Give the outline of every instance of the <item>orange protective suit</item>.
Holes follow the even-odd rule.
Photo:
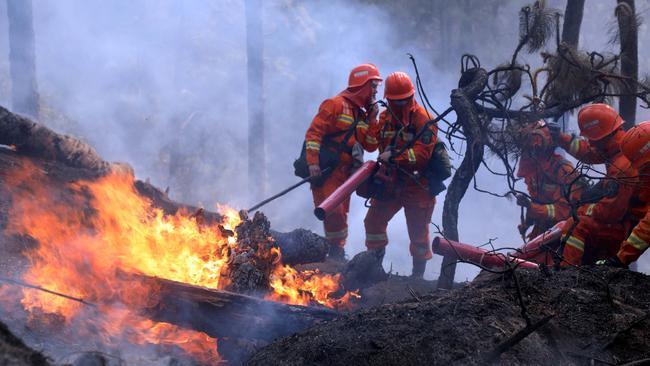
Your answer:
[[[624,134],[624,130],[618,129],[611,137],[598,141],[597,145],[586,140],[564,134],[560,135],[560,145],[572,155],[583,162],[590,164],[605,164],[607,170],[605,179],[601,182],[605,190],[611,190],[612,194],[594,203],[581,206],[578,211],[578,223],[574,224],[574,218],[569,218],[563,228],[563,238],[566,242],[563,253],[565,264],[581,265],[593,263],[598,260],[607,258],[616,254],[621,242],[625,239],[634,220],[631,211],[631,202],[637,191],[637,185],[628,179],[638,174],[630,162],[620,151],[620,143]]]
[[[649,182],[644,178],[644,185],[641,189],[639,200],[645,209],[644,215],[641,218],[625,241],[621,245],[617,255],[619,259],[623,264],[628,265],[638,259],[650,246],[650,211],[647,209],[650,208],[650,189]]]
[[[571,189],[570,199],[579,199],[582,187],[580,183],[575,181],[578,175],[571,163],[556,153],[551,152],[547,154],[534,156],[523,155],[520,161],[517,176],[523,177],[532,201],[527,211],[526,222],[534,226],[528,238],[533,238],[541,234],[558,222],[570,217],[570,206],[562,192],[564,186]]]
[[[371,204],[364,221],[366,233],[366,245],[368,249],[382,249],[388,244],[387,229],[388,222],[400,209],[404,208],[410,242],[410,252],[413,257],[420,260],[427,260],[432,258],[428,229],[435,203],[435,198],[428,192],[428,181],[422,176],[430,158],[437,139],[437,127],[431,125],[430,130],[426,133],[409,148],[400,155],[392,158],[395,165],[393,172],[396,181],[390,192],[383,192],[382,199],[372,198]],[[394,110],[404,127],[397,121],[388,110],[381,113],[378,123],[371,126],[366,146],[367,151],[373,151],[377,149],[382,153],[395,141],[393,151],[398,151],[410,141],[432,117],[412,97],[406,106]]]
[[[355,102],[343,96],[344,92],[323,102],[306,133],[306,157],[309,165],[318,165],[320,148],[330,148],[336,150],[336,147],[342,144],[346,134],[353,124],[356,118],[359,122],[340,155],[340,163],[320,186],[312,185],[311,187],[314,203],[317,207],[321,203],[343,183],[350,177],[353,160],[351,153],[352,146],[357,142],[365,146],[368,133],[368,123],[376,123],[376,121],[366,121],[366,115]],[[332,245],[344,247],[348,233],[347,218],[349,207],[349,198],[333,212],[324,219],[325,236]],[[330,142],[328,146],[324,146],[324,141],[327,137]],[[335,136],[330,139],[326,136]],[[375,142],[372,138],[369,142]]]

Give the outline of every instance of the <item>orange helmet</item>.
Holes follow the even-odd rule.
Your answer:
[[[632,163],[637,168],[642,166],[650,161],[650,121],[645,121],[635,126],[626,132],[621,142],[621,149],[623,153]]]
[[[597,141],[609,135],[621,126],[624,122],[622,118],[613,108],[608,105],[600,103],[596,103],[587,106],[581,109],[578,115],[578,123],[580,130],[580,134],[590,140]]]
[[[384,97],[387,99],[398,100],[405,99],[413,95],[414,95],[414,87],[410,78],[406,73],[402,72],[394,72],[389,75],[386,80],[385,90]]]
[[[527,137],[526,141],[529,148],[540,150],[545,150],[551,146],[552,146],[552,138],[551,134],[544,121],[540,120],[533,124],[528,127],[527,131]]]
[[[348,88],[359,87],[363,85],[370,80],[375,80],[382,81],[378,68],[373,64],[369,63],[367,64],[362,64],[352,69],[349,76],[348,84]]]

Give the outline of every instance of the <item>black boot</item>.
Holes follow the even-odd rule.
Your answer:
[[[385,248],[381,248],[379,249],[369,249],[368,251],[374,254],[380,264],[383,262],[383,259],[385,255]]]
[[[330,245],[329,250],[328,257],[333,260],[338,261],[345,261],[345,252],[344,248],[337,245]]]
[[[417,258],[413,257],[413,267],[411,277],[416,278],[423,278],[427,263],[427,260],[419,259],[415,259]]]

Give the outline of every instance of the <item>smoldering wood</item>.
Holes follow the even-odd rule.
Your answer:
[[[145,315],[153,320],[166,322],[203,332],[212,337],[229,337],[249,339],[270,340],[289,335],[307,328],[317,322],[331,320],[339,314],[329,309],[285,304],[263,300],[255,297],[224,291],[205,288],[153,277],[137,276],[138,280],[159,289],[157,305],[145,310]]]
[[[71,136],[57,133],[46,127],[33,121],[27,117],[11,112],[0,105],[0,144],[14,146],[17,152],[23,155],[61,162],[71,167],[86,169],[96,172],[109,172],[112,164],[103,160],[89,144]]]
[[[282,254],[281,259],[282,263],[291,265],[312,263],[324,261],[329,249],[329,244],[325,238],[316,234],[309,230],[300,228],[286,233],[270,230],[271,235],[280,249]]]
[[[484,152],[484,141],[482,141],[481,128],[482,122],[475,105],[475,100],[477,96],[484,88],[488,80],[488,73],[481,68],[467,70],[473,74],[469,82],[452,91],[451,96],[451,105],[456,114],[466,140],[467,150],[459,167],[456,171],[448,188],[443,207],[442,221],[444,237],[448,239],[458,241],[458,211],[460,203],[482,161]],[[451,257],[443,257],[438,284],[439,288],[451,289],[455,275],[456,259]]]
[[[367,288],[377,283],[387,280],[389,276],[383,268],[382,264],[384,253],[376,250],[368,250],[359,253],[352,258],[345,266],[342,272],[342,284],[344,288],[349,290],[354,289],[360,289]]]

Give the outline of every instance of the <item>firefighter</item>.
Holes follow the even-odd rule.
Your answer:
[[[433,125],[409,148],[398,155],[399,150],[410,142],[431,118],[427,111],[417,103],[414,97],[414,87],[408,75],[402,72],[394,72],[387,77],[385,87],[385,97],[388,101],[388,108],[380,114],[379,123],[372,125],[369,139],[376,139],[375,144],[369,144],[365,147],[370,151],[379,150],[378,160],[383,163],[378,173],[387,178],[382,191],[370,200],[370,206],[364,221],[366,233],[366,245],[369,250],[375,250],[382,259],[388,240],[386,227],[390,220],[400,209],[404,208],[410,242],[410,253],[413,258],[412,277],[423,277],[427,261],[432,258],[428,229],[435,203],[435,197],[430,194],[427,181],[423,173],[432,154],[436,140],[437,128]]]
[[[620,267],[624,267],[637,260],[646,250],[650,245],[650,213],[647,211],[650,204],[650,121],[645,121],[627,131],[624,136],[621,143],[621,149],[623,153],[632,163],[633,167],[637,169],[639,176],[638,183],[639,183],[637,195],[638,205],[632,205],[633,209],[637,209],[635,213],[640,220],[627,238],[621,245],[617,255],[599,263]]]
[[[586,164],[604,164],[606,168],[606,175],[598,184],[583,195],[590,197],[577,211],[577,222],[572,218],[566,221],[563,227],[563,240],[565,244],[563,252],[564,265],[592,264],[598,260],[607,258],[615,255],[621,242],[624,240],[631,225],[630,210],[630,203],[635,191],[634,184],[626,184],[626,179],[636,176],[636,172],[627,158],[621,153],[620,143],[625,133],[622,127],[624,121],[613,108],[605,104],[598,103],[589,105],[581,109],[578,115],[578,122],[580,133],[585,139],[563,133],[559,133],[559,145],[577,159]]]
[[[318,206],[350,176],[353,162],[352,154],[355,143],[365,144],[369,123],[376,123],[378,108],[374,102],[378,86],[382,80],[378,68],[373,64],[363,64],[354,68],[349,74],[348,85],[346,89],[337,95],[322,102],[317,113],[307,131],[305,139],[306,157],[310,176],[321,182],[311,184],[314,205]],[[334,211],[324,219],[324,226],[325,236],[330,245],[329,256],[334,259],[341,260],[345,258],[344,248],[348,234],[347,217],[349,209],[349,198]],[[329,153],[338,154],[338,163],[327,176],[321,178],[321,163],[320,158],[322,149],[329,149]]]
[[[552,136],[544,121],[539,121],[523,128],[522,151],[517,176],[523,178],[531,199],[522,194],[516,194],[517,205],[527,208],[524,220],[519,226],[519,230],[523,235],[532,224],[533,228],[528,237],[530,239],[540,235],[560,221],[565,220],[570,217],[570,207],[567,197],[572,200],[579,199],[583,183],[572,164],[554,151],[555,145],[552,140]],[[569,191],[569,197],[564,193]]]

